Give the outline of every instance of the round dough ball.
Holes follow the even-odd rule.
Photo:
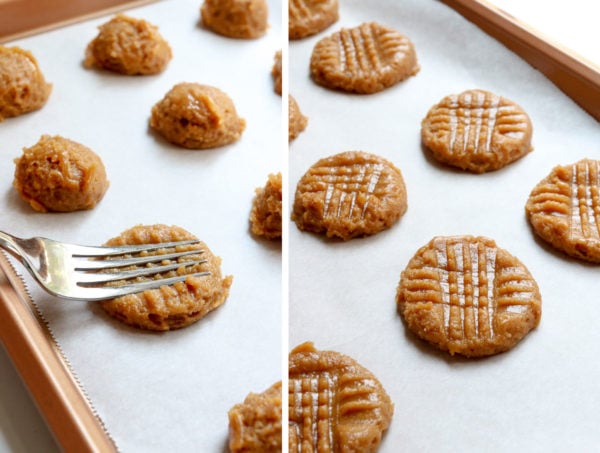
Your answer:
[[[282,176],[280,172],[276,174],[269,174],[267,182],[264,187],[257,188],[253,202],[250,216],[251,228],[252,233],[258,236],[262,236],[268,239],[280,239],[282,235]]]
[[[35,58],[31,53],[18,47],[8,47],[0,46],[0,122],[9,117],[13,117],[39,109],[44,106],[53,86],[46,82]]]
[[[158,32],[158,28],[144,20],[133,18],[120,14],[99,27],[100,32],[95,39],[90,42],[86,50],[85,66],[89,68],[95,66],[119,73],[130,75],[148,75],[160,73],[164,70],[173,56],[169,45]]]
[[[176,85],[153,107],[150,122],[151,126],[170,142],[179,146],[192,149],[205,149],[223,146],[238,140],[245,128],[245,121],[238,116],[233,102],[226,93],[215,87],[193,83],[181,83]]]
[[[268,7],[265,0],[205,0],[201,8],[201,14],[202,20],[205,26],[215,32],[226,37],[244,39],[253,39],[258,38],[264,35],[268,27]]]
[[[23,149],[23,155],[15,160],[16,167],[13,185],[24,200],[28,202],[34,210],[41,212],[66,212],[89,209],[93,208],[103,197],[109,185],[103,163],[99,156],[86,146],[62,137],[43,135],[33,147]]]
[[[101,303],[102,308],[111,316],[126,324],[143,329],[163,331],[185,327],[197,321],[224,303],[227,298],[232,281],[233,276],[221,277],[221,259],[213,254],[204,242],[200,242],[193,244],[178,246],[177,249],[165,248],[158,252],[162,254],[192,250],[202,251],[201,255],[188,255],[177,260],[183,265],[177,269],[160,275],[164,278],[209,271],[211,275],[199,276],[190,276],[184,281],[139,293],[124,296]],[[109,240],[105,245],[114,246],[151,244],[191,240],[197,238],[182,227],[156,224],[154,225],[137,225],[123,232],[118,236]],[[207,261],[185,267],[185,261],[195,260],[200,258]],[[138,281],[146,281],[151,277],[138,277]],[[169,264],[171,260],[165,260],[160,264]]]

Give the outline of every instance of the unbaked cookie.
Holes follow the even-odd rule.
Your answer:
[[[275,53],[274,60],[274,64],[272,68],[271,74],[273,78],[274,86],[274,91],[281,96],[282,92],[282,51],[280,50]]]
[[[392,163],[378,156],[360,151],[347,151],[318,161],[307,171],[297,184],[293,209],[292,218],[300,229],[317,233],[324,233],[329,237],[336,237],[347,240],[355,237],[374,234],[390,227],[400,219],[407,209],[407,194],[402,174]]]
[[[161,278],[166,278],[202,272],[210,272],[210,275],[196,277],[190,276],[184,281],[135,294],[126,295],[112,300],[101,302],[101,306],[109,315],[126,324],[143,329],[163,331],[185,327],[197,321],[224,303],[228,295],[232,280],[232,276],[221,277],[221,259],[213,254],[204,242],[197,243],[159,250],[152,254],[164,254],[198,249],[199,255],[187,255],[177,260],[183,265],[176,270],[161,274]],[[118,236],[106,242],[106,246],[153,244],[197,239],[196,237],[181,227],[156,224],[158,225],[138,225],[123,232]],[[207,262],[185,267],[185,262],[200,258]],[[138,277],[137,281],[147,281],[152,277]],[[165,260],[160,264],[170,264],[171,260]]]
[[[497,246],[493,240],[481,237],[458,236],[454,237],[436,237],[418,251],[402,273],[397,292],[398,311],[405,321],[407,327],[419,337],[452,355],[457,354],[469,357],[487,356],[511,349],[530,331],[538,325],[541,315],[541,296],[537,284],[525,266],[516,258]]]
[[[322,31],[337,21],[339,17],[339,9],[338,0],[290,0],[288,9],[289,19],[289,40],[299,39],[313,35]]]
[[[278,382],[260,394],[250,393],[242,404],[235,405],[228,413],[229,421],[229,452],[234,453],[280,453],[282,449],[282,389],[281,382]]]
[[[152,109],[150,125],[170,142],[179,146],[192,149],[205,149],[223,146],[236,141],[240,138],[245,128],[245,120],[239,117],[232,100],[227,94],[215,87],[193,83],[181,83],[174,86]]]
[[[558,249],[573,257],[600,264],[600,160],[583,159],[573,164],[564,166],[558,166],[532,190],[526,205],[526,213],[531,224],[538,235]]]
[[[436,159],[447,164],[476,173],[480,173],[499,169],[531,152],[532,123],[524,110],[515,103],[505,98],[483,90],[469,90],[460,94],[447,96],[429,110],[421,125],[422,143],[431,151]]]
[[[16,166],[13,185],[23,199],[28,202],[34,210],[42,212],[54,211],[59,212],[66,212],[93,208],[103,197],[109,185],[103,163],[100,157],[90,149],[83,145],[62,137],[43,135],[37,143],[29,148],[24,148],[22,156],[14,160]]]
[[[309,452],[350,452],[373,453],[377,451],[384,432],[389,426],[393,413],[393,404],[379,380],[368,370],[348,356],[332,351],[317,351],[311,343],[303,343],[291,351],[289,358],[289,452],[305,451]]]
[[[280,239],[282,234],[282,180],[281,173],[269,174],[267,184],[262,188],[258,188],[255,195],[250,216],[251,228],[252,233],[259,236],[263,236],[268,239]]]
[[[6,118],[13,117],[39,109],[44,106],[53,86],[46,82],[35,58],[30,52],[17,47],[5,47],[0,45],[0,123]]]
[[[329,88],[364,94],[375,93],[393,85],[417,73],[419,69],[415,50],[411,41],[396,30],[372,22],[348,29],[344,28],[320,40],[314,47],[310,62],[310,73],[313,80],[319,84]]]
[[[266,33],[268,26],[268,6],[266,0],[205,0],[201,8],[201,15],[204,25],[208,28],[219,34],[227,37],[245,39],[253,39],[261,37]]]
[[[164,70],[172,57],[172,52],[169,45],[158,32],[158,28],[142,19],[137,19],[120,14],[99,27],[99,34],[89,44],[86,50],[86,57],[84,63],[86,67],[99,67],[115,72],[130,75],[148,75],[160,73]]]
[[[288,110],[289,114],[288,133],[288,139],[290,142],[293,140],[306,128],[308,121],[307,117],[303,115],[295,99],[290,95],[288,97],[289,101]]]

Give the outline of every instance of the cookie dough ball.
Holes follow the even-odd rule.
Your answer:
[[[264,35],[268,27],[268,8],[266,0],[205,0],[201,8],[201,14],[202,20],[205,26],[215,32],[226,37],[244,39],[253,39],[258,38]]]
[[[280,239],[282,227],[282,178],[281,173],[268,175],[268,180],[264,188],[258,188],[254,199],[250,219],[252,233],[259,236],[263,236],[268,239]]]
[[[289,101],[288,110],[289,114],[288,133],[288,139],[290,142],[293,140],[306,128],[308,120],[306,116],[303,115],[295,99],[289,94]]]
[[[282,51],[277,51],[274,58],[274,64],[271,73],[273,78],[274,84],[274,90],[277,94],[282,95]]]
[[[16,167],[13,184],[23,199],[29,203],[34,210],[41,212],[66,212],[89,209],[93,208],[103,197],[109,185],[102,160],[95,152],[83,145],[60,136],[53,136],[43,135],[35,145],[29,148],[24,148],[23,155],[15,160]]]
[[[31,53],[18,47],[8,47],[0,46],[0,122],[9,117],[13,117],[39,109],[44,106],[51,91],[52,86],[46,82],[35,58]]]
[[[192,149],[205,149],[223,146],[238,140],[245,128],[245,120],[239,117],[232,101],[227,94],[215,87],[193,83],[181,83],[176,85],[153,107],[150,122],[150,126],[160,133],[168,141],[179,146]]]
[[[289,19],[289,39],[292,40],[304,38],[318,33],[324,30],[337,21],[339,17],[339,5],[338,0],[290,0],[288,9]]]
[[[86,51],[85,66],[89,68],[93,66],[128,75],[147,75],[160,73],[164,70],[172,57],[171,48],[159,33],[157,27],[141,19],[136,19],[120,14],[99,27],[100,32],[96,38],[89,43]]]
[[[233,453],[280,453],[282,449],[282,389],[281,382],[278,382],[262,393],[258,394],[250,393],[242,404],[235,405],[229,412],[229,451]]]
[[[153,253],[164,254],[198,249],[199,253],[185,256],[177,260],[183,265],[175,270],[160,274],[162,278],[166,278],[201,272],[210,272],[210,276],[190,276],[184,281],[140,293],[127,295],[108,301],[102,302],[102,307],[109,315],[126,324],[139,328],[158,331],[165,331],[185,327],[197,321],[224,303],[228,295],[233,276],[221,277],[221,259],[213,254],[204,242],[199,242],[172,248],[166,248]],[[105,245],[110,246],[153,244],[197,239],[194,235],[179,226],[155,225],[139,225],[125,231],[118,236],[109,240]],[[185,261],[193,261],[199,259],[207,261],[185,267]],[[138,282],[148,281],[150,277],[137,277]],[[160,265],[170,265],[172,260],[163,260]]]

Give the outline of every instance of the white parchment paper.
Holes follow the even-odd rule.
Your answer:
[[[127,12],[155,24],[172,47],[174,56],[165,72],[157,76],[131,77],[82,68],[86,44],[97,34],[97,26],[108,20],[108,16],[11,43],[33,51],[53,91],[43,110],[0,123],[0,228],[22,237],[38,235],[76,243],[100,244],[135,224],[175,223],[200,237],[222,261],[223,274],[235,276],[227,303],[194,325],[178,331],[156,334],[130,328],[108,318],[96,304],[60,301],[45,294],[29,281],[32,294],[88,395],[121,452],[178,451],[223,451],[227,441],[227,411],[252,391],[260,392],[281,378],[281,243],[256,239],[250,234],[248,219],[255,188],[265,185],[268,174],[281,171],[285,137],[281,129],[281,98],[274,93],[270,74],[275,51],[281,48],[281,1],[270,0],[270,30],[258,40],[233,40],[213,34],[199,24],[199,2],[188,0],[162,1]],[[89,146],[103,158],[111,185],[103,201],[92,211],[63,214],[35,214],[11,187],[14,170],[13,159],[21,154],[21,148],[34,145],[42,134],[59,134]],[[217,86],[230,95],[248,127],[237,143],[213,150],[191,151],[172,146],[147,128],[151,108],[176,82],[191,81]]]
[[[340,22],[318,36],[290,43],[290,91],[309,120],[307,129],[290,146],[290,204],[299,178],[317,159],[346,150],[363,150],[388,158],[402,170],[407,187],[409,208],[400,222],[388,230],[371,237],[344,242],[330,241],[290,226],[290,348],[309,339],[320,349],[337,350],[353,357],[379,377],[395,404],[395,416],[379,451],[385,453],[406,452],[523,451],[592,451],[600,444],[598,401],[600,397],[600,337],[596,323],[600,316],[600,267],[571,259],[556,252],[535,237],[524,216],[524,206],[531,189],[557,164],[568,164],[585,157],[600,159],[600,126],[534,69],[440,2],[416,0],[341,1]],[[488,236],[524,262],[538,282],[543,298],[542,324],[510,352],[479,360],[467,360],[441,353],[417,339],[406,330],[396,310],[395,294],[400,274],[414,253],[434,236],[468,234]],[[516,101],[529,113],[534,125],[534,152],[498,172],[475,176],[438,164],[420,144],[420,122],[430,107],[446,95],[472,88],[486,89]],[[343,26],[350,27],[373,20],[400,30],[414,41],[421,67],[418,75],[374,95],[353,95],[328,90],[314,84],[308,76],[309,56],[317,40]]]

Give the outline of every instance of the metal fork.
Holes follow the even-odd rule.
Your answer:
[[[194,273],[167,278],[159,278],[149,281],[121,283],[138,277],[149,277],[153,275],[174,270],[180,267],[206,263],[203,259],[194,259],[178,262],[180,258],[204,253],[198,249],[144,256],[139,255],[143,252],[154,252],[163,249],[186,245],[197,244],[198,240],[114,247],[101,247],[74,245],[39,237],[22,239],[0,231],[0,247],[9,252],[19,260],[46,291],[58,297],[86,301],[95,301],[114,298],[151,289],[185,280],[191,276],[208,276],[209,272]],[[174,263],[151,266],[130,270],[120,268],[132,266],[141,266],[160,262],[164,260],[175,260]]]

